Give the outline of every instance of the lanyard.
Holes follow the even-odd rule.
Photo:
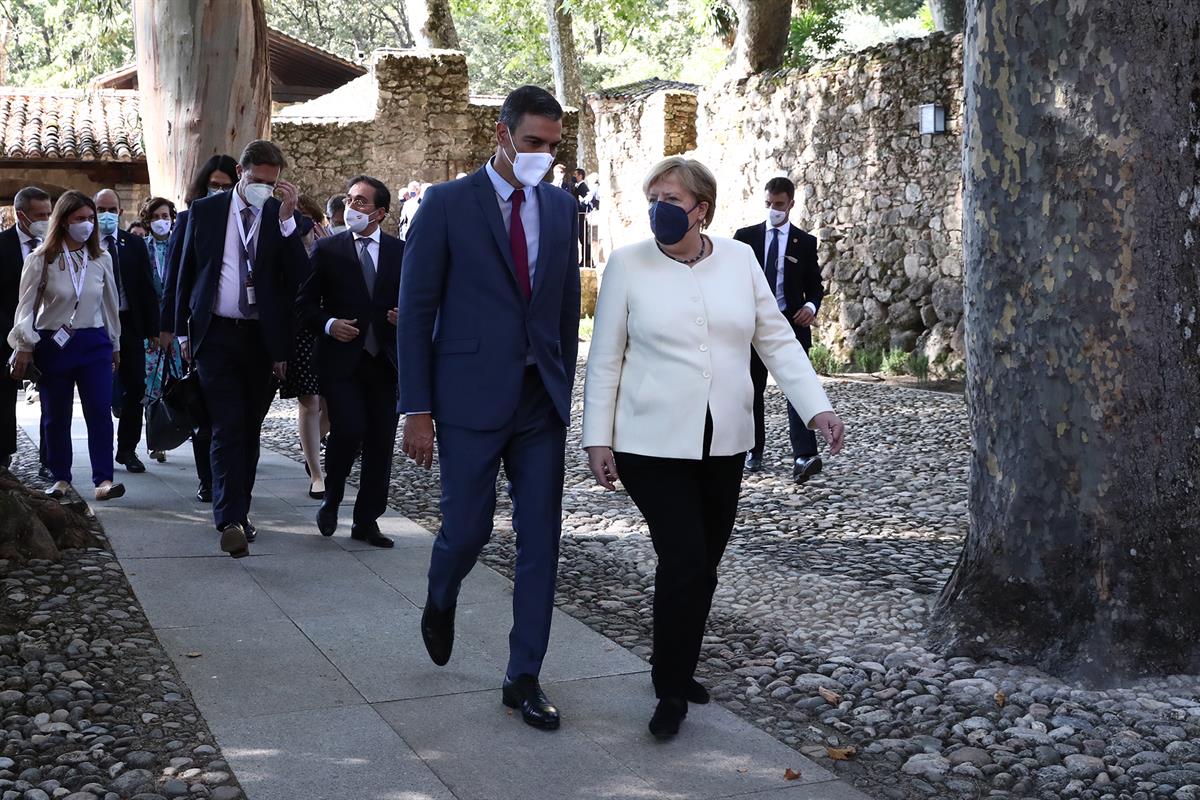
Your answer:
[[[249,243],[253,240],[259,229],[262,216],[262,210],[260,209],[257,214],[253,224],[247,233],[244,227],[243,218],[240,209],[235,215],[237,222],[239,236],[239,240],[241,247],[241,256],[246,262],[248,275],[252,275],[254,267],[249,256]]]
[[[67,324],[69,328],[73,325],[83,292],[85,288],[89,263],[85,249],[81,249],[79,258],[83,265],[77,270],[75,258],[69,251],[64,249],[63,258],[67,263],[68,271],[76,297],[70,320]]]

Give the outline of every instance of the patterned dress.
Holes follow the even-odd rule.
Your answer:
[[[298,328],[284,378],[280,385],[279,396],[284,399],[288,399],[321,394],[316,367],[316,353],[317,335],[306,328]],[[317,240],[330,234],[324,225],[316,224],[303,238],[306,249],[311,259]]]
[[[148,404],[160,396],[162,389],[162,373],[160,365],[163,358],[167,358],[167,369],[177,376],[182,375],[183,369],[181,354],[177,343],[173,343],[168,355],[152,348],[150,340],[144,340],[145,357],[146,391],[143,403]],[[158,300],[161,304],[167,264],[168,240],[158,240],[151,236],[147,236],[146,241],[151,267],[151,276]]]

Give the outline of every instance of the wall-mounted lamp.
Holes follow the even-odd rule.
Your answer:
[[[924,104],[919,107],[919,134],[924,135],[946,134],[946,108],[937,104]]]

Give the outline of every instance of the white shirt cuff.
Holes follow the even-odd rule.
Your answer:
[[[286,219],[280,219],[280,228],[282,236],[286,238],[292,235],[296,230],[297,225],[294,217],[289,217]]]
[[[328,335],[332,336],[331,331],[332,326],[336,320],[336,318],[330,318],[327,322],[324,327],[324,332]]]
[[[815,316],[817,312],[816,306],[812,302],[808,302],[804,304],[803,308],[809,308],[814,315]]]

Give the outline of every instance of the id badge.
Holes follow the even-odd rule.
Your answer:
[[[73,329],[66,325],[62,325],[52,336],[52,341],[61,349],[65,348],[72,338],[74,334]]]
[[[246,291],[247,303],[250,305],[256,305],[256,294],[253,280],[248,280],[246,284]]]

